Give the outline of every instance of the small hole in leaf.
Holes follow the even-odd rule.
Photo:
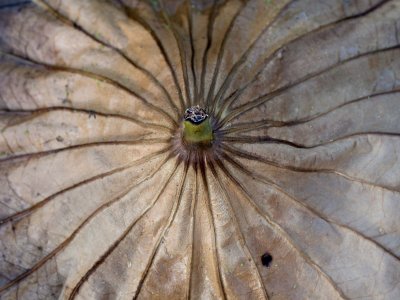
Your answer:
[[[268,267],[269,267],[273,259],[271,255],[267,252],[265,253],[261,256],[261,261],[263,265],[263,266]]]

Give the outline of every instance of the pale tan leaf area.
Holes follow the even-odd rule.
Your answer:
[[[400,299],[400,0],[49,0],[21,1],[1,0],[0,5],[0,299],[294,299]],[[187,146],[182,133],[185,109],[196,105],[203,107],[212,123],[212,142],[204,146]]]

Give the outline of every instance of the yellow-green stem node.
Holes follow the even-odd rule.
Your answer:
[[[206,111],[198,106],[194,106],[186,109],[185,114],[183,120],[183,137],[185,142],[192,144],[211,144],[213,137],[213,129],[210,120]]]
[[[190,121],[184,120],[183,123],[183,137],[186,142],[191,143],[200,143],[204,144],[211,143],[213,139],[213,133],[211,124],[209,118],[208,118],[199,124],[195,124]]]

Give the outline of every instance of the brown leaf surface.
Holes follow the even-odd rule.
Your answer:
[[[400,122],[400,0],[304,0],[292,1],[262,0],[202,1],[164,0],[148,1],[132,0],[82,1],[39,0],[35,1],[0,1],[0,299],[400,299]],[[185,150],[178,133],[185,107],[202,105],[213,119],[214,141],[210,151]],[[272,262],[261,259],[270,254]]]

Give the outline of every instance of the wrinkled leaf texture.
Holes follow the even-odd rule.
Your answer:
[[[400,299],[400,48],[400,0],[366,0],[266,0],[230,1],[43,0],[39,1],[0,1],[0,299]],[[184,109],[197,104],[204,106],[218,123],[218,141],[222,152],[217,160],[189,163],[171,152],[171,141],[180,123]],[[272,263],[267,267],[262,264],[261,255],[272,255]]]

